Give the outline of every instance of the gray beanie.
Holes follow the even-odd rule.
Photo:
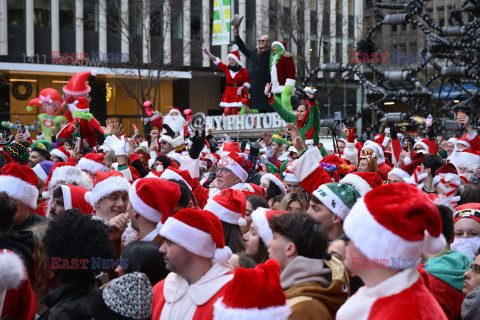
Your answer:
[[[461,312],[462,320],[476,320],[480,319],[480,286],[475,287],[472,291],[468,293],[463,301],[461,308]]]
[[[111,281],[106,287],[101,290],[95,299],[92,304],[92,316],[97,320],[101,320],[106,319],[111,320],[118,319],[123,320],[128,319],[139,320],[150,319],[152,312],[153,289],[147,276],[143,273],[137,272],[132,272]]]

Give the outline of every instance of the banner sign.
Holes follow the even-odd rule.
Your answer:
[[[230,40],[230,31],[231,9],[231,4],[230,0],[214,0],[213,21],[213,25],[212,32],[213,30],[212,39],[212,45],[218,45],[229,44]]]
[[[217,131],[224,130],[238,130],[261,129],[263,128],[268,129],[273,129],[282,128],[286,126],[286,122],[276,113],[266,113],[260,114],[239,115],[219,116],[206,116],[205,121],[206,129],[210,127]]]

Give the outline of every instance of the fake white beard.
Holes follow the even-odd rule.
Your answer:
[[[473,260],[476,257],[480,247],[480,237],[475,237],[473,238],[455,238],[453,243],[451,245],[451,249],[455,251],[458,251],[463,254],[467,256]]]
[[[474,173],[472,172],[466,172],[459,174],[460,176],[466,178],[469,182],[472,177],[473,177]]]
[[[182,116],[178,115],[166,115],[163,120],[163,123],[168,125],[176,134],[181,134],[183,131],[184,120]]]

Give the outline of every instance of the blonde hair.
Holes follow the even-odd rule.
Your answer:
[[[282,198],[279,208],[281,210],[288,211],[288,207],[291,203],[296,201],[300,203],[302,206],[302,211],[305,212],[308,210],[308,203],[306,198],[302,193],[296,192],[292,192],[287,194]]]
[[[33,232],[34,248],[33,253],[33,257],[35,261],[35,266],[33,270],[31,270],[29,275],[32,288],[34,292],[37,301],[39,302],[44,295],[53,289],[49,284],[47,279],[45,277],[44,271],[46,263],[48,258],[43,244],[43,239],[45,235],[46,231],[48,227],[48,222],[44,222],[46,223],[41,223],[28,228],[27,230]]]

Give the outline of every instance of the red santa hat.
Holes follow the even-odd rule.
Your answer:
[[[47,178],[45,184],[45,190],[42,194],[42,198],[49,198],[51,194],[49,191],[53,191],[58,184],[72,184],[76,182],[75,179],[78,177],[80,170],[77,168],[75,163],[63,162],[58,162],[53,165]]]
[[[260,207],[253,211],[251,215],[252,221],[255,225],[262,240],[265,246],[267,246],[267,244],[273,237],[273,233],[270,227],[269,223],[271,218],[276,216],[280,216],[284,214],[288,214],[291,212],[279,210],[272,210],[265,208]]]
[[[182,170],[171,167],[170,167],[165,170],[164,170],[160,176],[161,179],[168,180],[182,181],[187,185],[190,190],[193,190],[188,182],[191,178],[189,172],[186,170]]]
[[[243,68],[244,66],[242,62],[240,60],[240,55],[238,51],[233,51],[227,55],[227,61],[229,57],[230,58],[234,60],[239,66]]]
[[[205,158],[211,160],[212,164],[216,166],[216,165],[220,159],[220,155],[219,155],[215,153],[210,153],[205,155]]]
[[[391,139],[388,137],[380,135],[376,135],[374,141],[376,143],[380,145],[384,148],[386,148]]]
[[[347,184],[353,186],[363,197],[370,191],[374,188],[379,186],[383,184],[383,181],[379,173],[375,172],[354,172],[347,174],[342,180],[341,178],[340,183]]]
[[[436,254],[442,251],[446,243],[442,233],[442,221],[436,205],[430,201],[427,195],[412,185],[403,183],[394,183],[380,186],[374,189],[364,197],[358,200],[344,221],[343,228],[348,237],[369,260],[376,261],[394,269],[410,268],[418,264],[417,260],[424,254]],[[405,259],[409,263],[404,263]]]
[[[280,265],[276,260],[269,259],[265,263],[257,265],[254,269],[240,268],[236,269],[233,279],[225,287],[224,296],[214,304],[214,320],[236,320],[240,319],[259,320],[287,320],[291,312],[286,300],[286,298],[280,282]]]
[[[400,168],[396,167],[394,168],[388,173],[388,177],[389,177],[393,174],[395,174],[406,182],[410,180],[416,169],[422,162],[424,158],[424,157],[423,153],[417,153],[410,159],[412,160],[407,162],[409,164],[403,163]]]
[[[8,196],[18,201],[31,208],[35,208],[37,204],[38,192],[37,186],[38,184],[38,178],[34,171],[29,166],[21,166],[15,163],[9,163],[1,168],[0,183],[0,191],[6,192]]]
[[[240,146],[239,146],[238,142],[236,142],[228,143],[226,142],[222,144],[220,156],[222,157],[232,152],[240,154],[241,152]]]
[[[474,220],[479,223],[480,223],[480,203],[467,203],[456,207],[457,212],[456,210],[454,217],[454,223],[463,218],[470,218]]]
[[[263,198],[265,197],[265,189],[262,187],[252,183],[245,183],[244,186],[245,186],[245,190],[242,192],[244,192],[246,196],[251,195],[256,195]]]
[[[74,101],[75,108],[74,111],[84,112],[86,113],[90,112],[89,105],[88,101],[83,97],[79,97],[78,99]]]
[[[55,155],[59,158],[64,162],[68,162],[68,158],[72,156],[71,155],[70,151],[67,150],[62,146],[59,147],[54,149],[50,152],[51,155]]]
[[[130,202],[134,210],[147,220],[157,224],[157,230],[159,230],[168,217],[172,216],[175,209],[181,196],[180,186],[176,183],[156,178],[142,178],[134,182],[129,189],[129,196]],[[169,195],[167,196],[160,196],[162,195]]]
[[[453,179],[457,180],[458,176],[458,172],[454,165],[452,163],[448,163],[446,164],[435,171],[435,176],[432,183],[433,185],[434,186],[440,182],[442,178],[448,178],[447,182]]]
[[[130,184],[124,177],[120,172],[114,170],[107,173],[98,171],[96,173],[96,177],[92,191],[85,194],[85,200],[89,203],[95,208],[95,206],[100,200],[109,195],[115,192],[121,191],[129,193]]]
[[[207,258],[213,258],[220,263],[226,263],[230,258],[232,254],[231,249],[225,244],[223,228],[219,218],[214,214],[209,211],[190,208],[179,210],[174,216],[168,218],[160,231],[161,236],[179,245],[191,253]]]
[[[385,161],[384,148],[379,144],[373,141],[369,140],[367,140],[363,146],[362,151],[365,149],[370,149],[374,152],[376,156],[376,160],[378,164],[384,163]]]
[[[429,140],[427,139],[423,139],[419,141],[417,141],[414,145],[414,150],[416,146],[418,146],[422,147],[425,151],[425,153],[429,153],[429,148],[428,143],[429,145]]]
[[[279,187],[282,192],[282,193],[286,193],[286,189],[284,184],[283,184],[282,180],[278,174],[267,173],[267,174],[262,175],[261,179],[267,179],[274,184]]]
[[[243,192],[238,190],[230,189],[230,188],[221,191],[212,198],[208,200],[206,204],[203,209],[211,212],[218,216],[221,221],[232,224],[242,226],[246,226],[245,214],[246,208],[246,198]]]
[[[218,168],[225,168],[231,170],[243,183],[248,177],[248,172],[252,167],[252,163],[248,160],[244,158],[237,153],[231,152],[227,155],[221,157],[218,163]]]
[[[64,93],[69,95],[76,96],[85,95],[91,91],[91,87],[86,83],[88,78],[90,75],[94,76],[98,75],[96,69],[91,71],[86,71],[77,73],[71,77],[67,85],[66,84],[63,88]]]
[[[93,214],[93,208],[85,199],[85,195],[88,191],[88,189],[82,187],[71,185],[61,185],[56,188],[61,188],[63,197],[64,205],[65,210],[69,210],[75,208],[79,209],[85,214]],[[47,216],[49,213],[47,211]]]
[[[461,144],[467,147],[467,148],[471,148],[470,140],[467,138],[467,134],[464,134],[461,138],[457,140],[457,144]]]
[[[107,167],[104,163],[104,159],[105,155],[103,154],[91,153],[87,153],[84,157],[79,160],[78,165],[79,168],[90,173],[91,174],[95,174],[95,172],[99,171],[106,172],[108,171]]]
[[[273,41],[271,45],[272,47],[272,48],[276,45],[280,46],[283,50],[286,50],[286,42],[284,41],[274,41],[274,43]]]
[[[456,161],[456,165],[458,168],[462,168],[475,173],[476,169],[480,166],[480,152],[470,149],[468,150],[464,150],[460,152]]]

